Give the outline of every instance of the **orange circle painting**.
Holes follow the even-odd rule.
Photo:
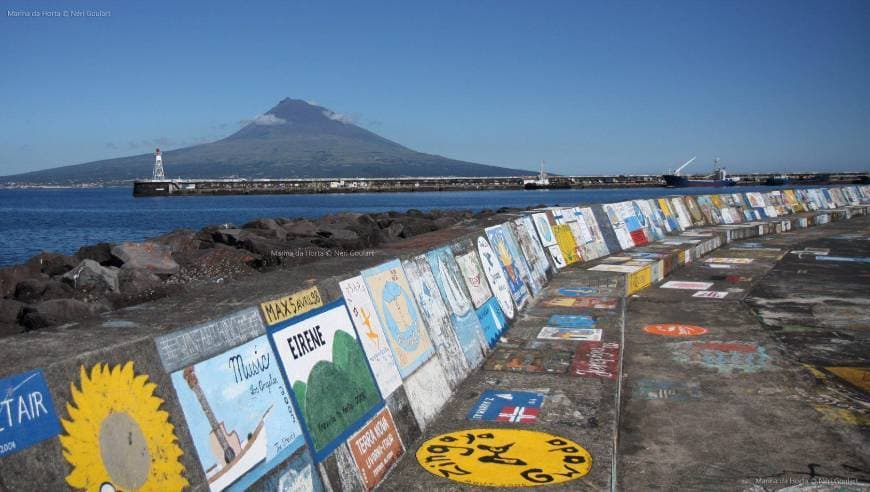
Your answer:
[[[676,337],[695,336],[706,334],[709,331],[703,327],[692,325],[674,324],[670,323],[668,324],[656,324],[648,325],[643,328],[644,332],[655,335]]]

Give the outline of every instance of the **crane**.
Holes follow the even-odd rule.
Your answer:
[[[680,173],[683,169],[694,161],[695,161],[696,157],[697,156],[693,156],[692,158],[687,161],[679,167],[674,171],[673,175],[680,175]]]

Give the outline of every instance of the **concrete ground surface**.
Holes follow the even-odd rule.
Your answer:
[[[381,485],[380,490],[485,490],[483,483],[500,483],[509,490],[535,485],[554,490],[628,490],[847,491],[870,490],[870,262],[870,216],[805,229],[732,242],[670,273],[663,281],[626,298],[624,275],[589,270],[589,263],[560,272],[493,349],[483,367],[470,376],[419,441],[407,444],[408,452]],[[569,315],[602,333],[600,343],[583,342],[591,352],[585,365],[577,365],[577,342],[545,340],[537,336],[553,315]],[[519,409],[504,399],[513,391],[543,394],[541,408]],[[660,288],[667,281],[705,282],[720,298],[697,297],[693,290]],[[501,412],[477,406],[487,389],[504,396],[489,397],[490,406],[503,406]],[[470,420],[476,410],[487,415],[523,423]],[[510,433],[516,429],[542,431],[543,435]],[[565,305],[573,294],[581,302]]]

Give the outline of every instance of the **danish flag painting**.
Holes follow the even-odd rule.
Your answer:
[[[538,409],[525,407],[516,407],[504,406],[498,416],[497,421],[501,422],[524,423],[532,423],[536,421],[538,413]]]
[[[494,390],[486,390],[481,395],[477,403],[471,408],[467,417],[470,420],[526,424],[535,422],[544,401],[545,394],[534,391]]]

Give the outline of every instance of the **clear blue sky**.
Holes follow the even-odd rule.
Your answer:
[[[8,0],[0,13],[0,175],[150,151],[155,144],[173,148],[223,137],[285,97],[306,99],[355,117],[360,125],[413,149],[483,163],[535,169],[543,158],[554,173],[660,172],[697,154],[696,172],[706,170],[716,155],[733,171],[770,170],[867,170],[870,142],[870,0],[682,2],[481,1],[225,2]],[[111,18],[10,17],[8,10],[78,9],[111,11]]]

